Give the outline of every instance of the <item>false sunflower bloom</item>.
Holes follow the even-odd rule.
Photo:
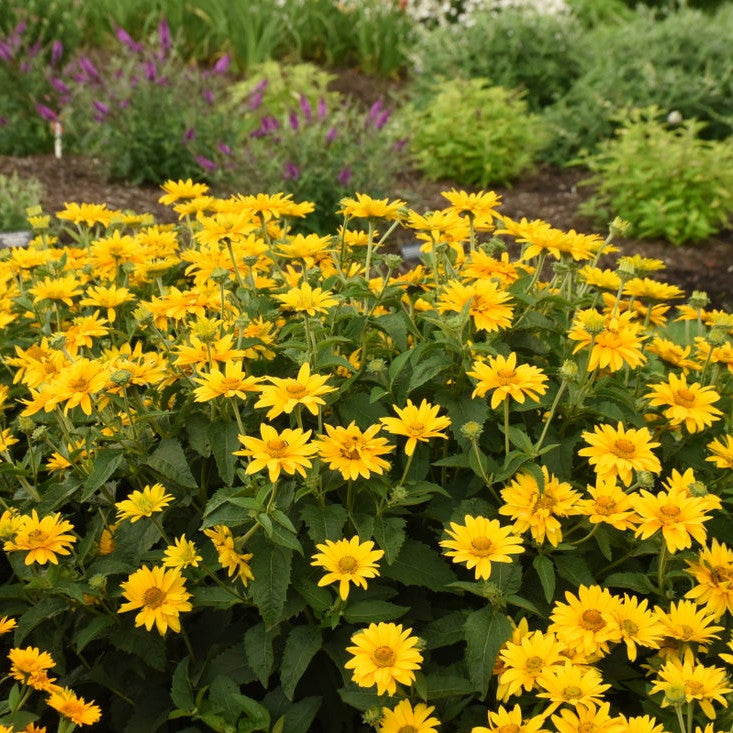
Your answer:
[[[175,539],[173,544],[168,546],[164,552],[163,566],[172,568],[183,569],[187,567],[197,567],[203,558],[197,553],[197,549],[194,543],[186,538],[185,534],[179,538]]]
[[[520,694],[524,691],[530,691],[536,687],[537,679],[544,671],[556,665],[564,665],[564,659],[562,653],[563,649],[556,636],[552,633],[544,633],[540,631],[533,631],[523,636],[516,642],[510,640],[500,652],[499,657],[502,664],[502,670],[499,677],[498,699],[507,700],[510,696]]]
[[[236,543],[230,528],[224,525],[216,525],[212,528],[203,530],[204,534],[210,538],[218,554],[218,560],[220,565],[227,570],[229,578],[237,574],[245,587],[249,581],[255,579],[249,563],[253,556],[251,553],[242,553],[236,550]]]
[[[373,425],[362,432],[353,420],[347,427],[325,425],[326,435],[314,442],[321,458],[331,470],[339,471],[346,480],[356,480],[360,475],[367,480],[373,472],[380,475],[391,465],[380,456],[392,452],[394,446],[387,443],[387,438],[377,437],[380,425]]]
[[[545,394],[547,387],[547,378],[540,368],[527,364],[517,365],[517,354],[513,352],[507,357],[500,355],[489,358],[487,363],[477,361],[472,365],[473,371],[467,372],[468,376],[472,377],[478,381],[471,397],[484,397],[489,390],[493,390],[491,402],[492,409],[497,407],[510,396],[522,405],[526,396],[535,401],[539,401],[541,395]]]
[[[621,719],[610,717],[610,703],[605,702],[597,706],[591,702],[586,706],[579,706],[575,710],[563,709],[556,715],[552,715],[552,721],[555,726],[557,733],[584,733],[589,730],[595,733],[627,733],[627,729]]]
[[[610,314],[605,316],[592,309],[579,311],[568,334],[570,340],[578,342],[573,350],[574,354],[584,349],[590,349],[590,355],[587,366],[587,371],[591,372],[597,369],[604,369],[615,373],[627,365],[633,369],[645,363],[647,359],[642,350],[643,342],[643,326],[635,321],[633,313]]]
[[[179,179],[178,181],[168,180],[163,183],[161,188],[165,193],[157,200],[164,205],[171,205],[183,199],[194,199],[202,196],[208,192],[209,186],[204,183],[194,183],[191,178],[185,180]]]
[[[688,567],[687,572],[695,578],[696,585],[686,593],[686,597],[692,599],[714,613],[717,619],[721,617],[727,612],[733,614],[733,551],[726,545],[713,538],[709,548],[703,548],[699,553],[696,561],[687,561]]]
[[[451,280],[445,287],[437,305],[439,313],[454,312],[460,313],[468,303],[468,314],[472,318],[476,329],[491,332],[502,330],[510,327],[513,315],[513,308],[510,294],[502,289],[492,280],[479,280],[471,284],[466,284],[456,280]]]
[[[55,663],[50,653],[31,646],[24,648],[11,648],[8,657],[11,664],[9,674],[11,678],[29,685],[35,689],[48,690],[54,680],[48,677],[48,671],[54,667]]]
[[[415,670],[419,669],[424,658],[417,647],[419,641],[417,637],[411,636],[412,628],[403,629],[402,625],[381,622],[371,624],[366,628],[354,634],[351,639],[353,645],[345,649],[353,656],[345,663],[345,668],[352,670],[352,680],[361,687],[371,687],[376,684],[378,694],[395,694],[397,683],[409,685],[415,681]]]
[[[408,438],[405,447],[405,453],[409,456],[413,455],[417,442],[427,442],[432,438],[437,437],[447,439],[446,435],[441,431],[450,426],[451,422],[450,418],[443,416],[439,417],[438,413],[440,409],[440,405],[431,405],[424,398],[419,406],[414,405],[411,400],[407,398],[407,405],[403,408],[393,407],[398,417],[384,417],[379,419],[387,431],[395,435],[402,435]]]
[[[718,632],[723,631],[723,626],[715,625],[716,615],[708,608],[701,608],[691,601],[680,600],[676,603],[671,603],[669,612],[657,607],[656,613],[663,627],[664,637],[686,644],[697,644],[704,648],[714,640],[720,638]]]
[[[592,666],[588,668],[574,665],[568,661],[562,667],[554,666],[544,671],[538,678],[538,685],[542,692],[536,693],[538,697],[546,699],[551,703],[545,714],[549,714],[565,703],[573,705],[576,709],[586,707],[590,704],[598,702],[605,691],[610,688],[610,684],[604,684],[600,672]]]
[[[116,503],[118,520],[129,519],[133,523],[144,517],[150,517],[154,514],[160,512],[172,502],[174,497],[167,493],[164,486],[158,483],[146,486],[141,491],[137,490],[128,495],[127,499]]]
[[[296,378],[266,377],[272,384],[259,387],[260,393],[260,399],[254,404],[255,408],[270,407],[266,416],[270,420],[283,413],[290,414],[298,405],[302,405],[313,415],[317,415],[321,406],[326,404],[322,396],[337,389],[326,384],[329,377],[311,373],[309,363],[303,363],[300,368]]]
[[[10,617],[6,616],[2,616],[0,619],[0,635],[3,635],[7,633],[17,627],[17,622],[15,618]]]
[[[326,314],[330,308],[337,305],[338,301],[330,291],[325,291],[318,287],[314,288],[304,281],[299,287],[293,287],[285,293],[281,295],[276,295],[275,298],[280,301],[282,309],[291,310],[313,316],[317,313]]]
[[[401,218],[401,211],[407,204],[403,201],[398,199],[390,202],[387,198],[383,199],[375,199],[365,194],[356,193],[354,198],[344,197],[340,202],[342,207],[337,213],[347,218],[357,218],[372,219],[379,218],[389,220],[397,220]]]
[[[546,540],[555,548],[562,539],[562,530],[559,518],[578,514],[578,504],[580,496],[568,482],[564,482],[548,472],[544,465],[541,469],[544,480],[544,488],[540,488],[535,477],[529,473],[521,472],[515,476],[510,485],[500,491],[504,505],[499,508],[499,513],[510,517],[514,522],[515,531],[520,534],[529,530],[534,540],[540,545]]]
[[[69,688],[60,688],[53,691],[47,701],[47,704],[58,712],[63,716],[79,726],[87,725],[91,725],[97,722],[101,719],[101,710],[99,706],[95,705],[93,701],[88,703],[83,698],[78,696]]]
[[[241,399],[246,399],[247,393],[257,392],[261,377],[247,376],[241,362],[226,361],[223,373],[216,365],[212,367],[209,373],[194,378],[195,383],[201,385],[194,390],[195,402],[206,402],[221,396],[228,398],[237,397]]]
[[[618,626],[622,641],[626,646],[628,659],[632,662],[636,660],[638,645],[650,648],[658,648],[661,640],[664,635],[664,629],[655,612],[648,608],[648,600],[637,598],[624,593],[624,598],[618,602],[612,612],[615,622]]]
[[[109,225],[118,212],[108,209],[107,204],[77,203],[73,202],[64,204],[64,209],[56,213],[57,218],[63,220],[68,221],[74,224],[84,224],[89,227],[99,224],[105,227]]]
[[[702,386],[696,382],[688,385],[685,375],[678,377],[671,372],[668,381],[653,385],[651,391],[645,395],[651,407],[666,407],[663,413],[673,427],[684,425],[689,433],[700,432],[722,416],[722,412],[711,405],[720,399],[720,395],[713,386]]]
[[[313,555],[311,565],[323,568],[328,572],[319,580],[318,585],[323,586],[337,582],[339,583],[339,594],[342,600],[346,600],[349,592],[349,582],[366,589],[367,585],[366,579],[376,577],[379,573],[377,562],[384,555],[384,551],[379,549],[375,550],[373,541],[361,542],[357,535],[349,540],[343,539],[336,542],[329,540],[315,546],[318,552]]]
[[[140,609],[135,619],[135,627],[144,626],[149,632],[155,624],[160,635],[164,635],[168,628],[180,633],[181,627],[179,613],[192,610],[192,605],[189,601],[191,594],[186,591],[183,577],[178,569],[155,566],[151,568],[144,566],[131,574],[121,585],[126,602],[120,606],[118,613]]]
[[[655,336],[647,348],[647,352],[654,354],[663,361],[682,370],[685,374],[692,369],[698,369],[700,365],[694,360],[689,358],[691,351],[691,346],[684,347],[670,340]]]
[[[636,536],[646,540],[660,530],[668,550],[672,553],[691,547],[693,539],[701,544],[705,543],[706,535],[704,523],[710,519],[708,504],[705,497],[690,496],[685,489],[673,488],[668,491],[661,491],[656,494],[643,490],[632,497],[632,504],[639,519],[639,525],[636,530]]]
[[[490,520],[485,517],[465,515],[463,525],[452,522],[446,532],[451,539],[441,541],[440,545],[446,549],[445,554],[453,559],[453,563],[465,563],[469,570],[474,569],[476,579],[489,580],[492,562],[512,562],[511,556],[523,552],[522,541],[514,532],[514,528],[501,526],[498,520]]]
[[[707,448],[711,455],[706,458],[706,461],[714,463],[717,468],[728,469],[733,470],[733,435],[726,435],[715,439],[708,444]]]
[[[280,434],[271,426],[262,423],[260,427],[261,439],[239,434],[238,439],[244,446],[243,450],[235,451],[234,454],[252,458],[247,466],[246,474],[252,474],[264,469],[268,470],[269,479],[273,482],[277,480],[281,472],[290,475],[297,473],[301,476],[305,477],[306,472],[312,465],[310,458],[317,450],[316,445],[307,442],[312,432],[299,429],[284,429]]]
[[[613,481],[617,476],[626,487],[632,483],[633,471],[648,471],[654,473],[661,473],[661,465],[651,449],[658,447],[659,443],[652,440],[648,428],[626,430],[620,421],[615,429],[610,425],[600,425],[595,427],[593,432],[586,431],[581,434],[588,446],[579,450],[578,455],[587,456],[599,479]]]
[[[103,308],[107,308],[107,319],[110,323],[114,323],[116,319],[116,308],[121,305],[132,300],[134,297],[131,291],[127,288],[121,287],[112,284],[108,286],[101,285],[89,287],[86,292],[86,297],[80,301],[80,305],[84,305]]]
[[[622,531],[635,528],[636,516],[632,506],[630,497],[618,486],[615,479],[609,481],[598,479],[596,485],[587,487],[588,491],[592,498],[580,501],[578,505],[579,513],[587,516],[591,524],[606,523]]]
[[[48,413],[57,405],[64,402],[64,412],[79,405],[86,416],[90,416],[92,412],[92,396],[104,389],[109,383],[109,377],[107,368],[98,362],[85,358],[79,358],[61,370],[52,381],[43,388],[43,409]],[[32,414],[40,409],[39,405],[36,410],[26,409],[25,414]]]
[[[436,733],[441,722],[436,718],[431,716],[435,708],[419,702],[413,707],[408,700],[402,700],[392,709],[382,707],[382,718],[379,726],[378,733]]]
[[[662,724],[658,724],[656,719],[648,715],[626,718],[623,714],[619,716],[625,727],[624,728],[625,733],[668,733]]]
[[[12,436],[10,427],[6,429],[0,430],[0,452],[8,450],[11,446],[19,442],[19,440]],[[0,462],[2,462],[1,458]]]
[[[535,716],[529,719],[523,720],[522,713],[520,706],[516,704],[513,709],[509,710],[500,705],[497,710],[488,712],[488,727],[482,726],[475,726],[471,729],[471,733],[550,733],[546,730],[542,726],[546,719],[542,716]]]
[[[66,520],[62,519],[60,514],[47,515],[39,519],[37,512],[34,508],[29,515],[21,515],[17,524],[17,530],[14,538],[3,543],[5,552],[18,551],[26,551],[25,564],[30,565],[34,563],[44,565],[48,562],[58,564],[57,555],[69,555],[71,545],[78,540],[70,532],[74,530],[72,524]]]

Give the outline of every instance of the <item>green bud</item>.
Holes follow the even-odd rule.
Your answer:
[[[686,692],[684,686],[676,685],[667,689],[665,693],[665,701],[669,704],[675,706],[682,705],[686,700]]]
[[[105,575],[99,574],[95,574],[90,578],[89,583],[91,588],[97,590],[102,590],[106,588],[107,583],[107,579]]]
[[[40,442],[44,438],[48,431],[48,427],[44,425],[40,425],[34,429],[31,434],[31,440],[34,442]]]
[[[709,493],[706,486],[703,482],[699,481],[694,481],[689,485],[688,489],[691,495],[695,497],[706,497]]]
[[[688,305],[696,310],[700,310],[706,308],[710,302],[707,292],[696,290],[693,291],[688,301]]]
[[[370,727],[376,728],[379,724],[381,720],[382,716],[381,708],[375,706],[367,709],[362,715],[362,719],[364,724]]]
[[[390,493],[388,503],[392,506],[401,504],[402,502],[406,500],[409,494],[407,490],[402,486],[395,486]]]
[[[229,280],[230,275],[229,271],[224,268],[218,267],[212,271],[210,276],[212,280],[218,284],[221,284]]]
[[[624,236],[629,229],[630,223],[620,217],[615,217],[609,226],[609,231],[612,236]]]
[[[636,479],[640,486],[646,489],[654,488],[655,483],[655,478],[653,474],[649,471],[639,471],[636,475]]]
[[[374,374],[379,374],[383,372],[387,367],[387,363],[384,359],[380,358],[376,358],[369,361],[367,365],[367,372]]]
[[[116,385],[121,386],[128,384],[130,382],[132,375],[130,371],[124,369],[120,369],[115,371],[110,378],[112,382]]]
[[[388,254],[384,256],[384,261],[387,267],[391,270],[398,270],[401,266],[403,262],[402,256],[397,254]]]
[[[572,360],[569,359],[564,361],[559,371],[560,378],[564,381],[569,382],[576,382],[578,375],[578,365]]]
[[[36,426],[35,421],[31,418],[27,416],[22,416],[18,418],[18,426],[21,432],[28,434],[33,432]]]
[[[66,334],[62,333],[57,333],[49,338],[49,346],[53,349],[58,350],[62,350],[66,346],[67,340]]]
[[[501,589],[496,583],[489,581],[485,581],[480,584],[480,589],[481,595],[487,599],[492,606],[497,607],[503,607],[505,604],[505,595]]]
[[[469,421],[460,426],[460,432],[463,437],[469,440],[478,440],[482,432],[482,425],[475,421]]]

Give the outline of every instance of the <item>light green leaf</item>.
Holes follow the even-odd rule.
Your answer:
[[[254,579],[251,584],[253,600],[268,627],[276,625],[281,619],[291,575],[292,550],[281,546],[271,544],[264,539],[256,543],[252,542],[253,557],[251,563]]]
[[[192,489],[196,489],[198,485],[191,472],[183,449],[179,441],[172,438],[167,438],[162,440],[154,452],[144,463],[149,466],[163,478],[171,481],[181,486]]]
[[[231,487],[234,481],[237,461],[239,457],[234,455],[234,451],[240,448],[238,438],[239,430],[236,422],[215,422],[209,426],[208,435],[219,474],[224,483]]]
[[[541,583],[546,601],[550,603],[554,596],[556,582],[555,575],[555,568],[552,560],[545,555],[537,555],[533,560],[533,566],[537,572]]]

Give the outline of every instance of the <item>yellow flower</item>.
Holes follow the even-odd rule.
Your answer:
[[[640,601],[635,597],[624,594],[624,598],[618,602],[612,611],[612,615],[620,631],[621,641],[625,643],[627,650],[627,655],[630,661],[635,661],[637,653],[636,646],[639,645],[651,648],[658,648],[661,640],[664,635],[664,629],[655,612],[648,608],[648,600],[644,598]]]
[[[80,301],[80,305],[94,306],[107,309],[107,318],[112,324],[116,319],[116,313],[115,308],[124,303],[133,300],[134,296],[129,289],[112,284],[108,286],[92,286],[87,289],[85,298]]]
[[[667,382],[663,382],[652,386],[652,390],[645,395],[652,407],[662,406],[667,408],[663,413],[673,426],[679,426],[684,424],[688,432],[693,433],[703,430],[721,417],[722,412],[711,405],[721,398],[713,386],[701,386],[698,382],[688,385],[684,375],[678,377],[670,372]]]
[[[686,374],[689,370],[698,368],[697,362],[692,359],[688,358],[691,352],[691,346],[684,347],[670,340],[655,336],[647,348],[647,352],[654,354],[667,363],[683,370]]]
[[[638,716],[627,718],[623,715],[619,716],[625,727],[624,730],[627,733],[668,733],[662,724],[658,724],[656,719],[648,715],[642,716]]]
[[[510,696],[521,694],[522,690],[530,691],[536,687],[537,678],[546,670],[555,665],[565,664],[562,658],[562,648],[554,634],[534,631],[523,636],[517,642],[509,641],[499,655],[502,664],[497,695],[498,699],[507,700]]]
[[[430,717],[435,708],[421,703],[416,704],[414,708],[408,700],[402,700],[391,710],[387,708],[382,708],[382,719],[379,726],[378,733],[437,733],[437,727],[441,723],[436,717]]]
[[[713,538],[709,549],[704,547],[699,553],[696,561],[687,560],[688,567],[687,572],[693,576],[697,584],[686,593],[686,597],[706,606],[718,618],[722,617],[726,612],[733,614],[733,551],[726,545]]]
[[[324,568],[327,572],[318,582],[318,586],[324,586],[334,582],[339,582],[339,594],[342,600],[347,600],[350,582],[363,588],[367,588],[366,579],[378,576],[379,572],[376,562],[384,555],[384,551],[379,549],[373,550],[374,543],[370,541],[360,542],[359,537],[355,536],[351,540],[343,539],[336,542],[329,540],[315,546],[318,552],[313,555],[311,565]]]
[[[618,371],[626,365],[633,369],[645,363],[647,359],[642,350],[643,340],[643,326],[634,321],[634,314],[627,312],[616,315],[601,316],[593,309],[579,311],[576,315],[572,327],[568,333],[568,338],[579,343],[573,348],[573,354],[589,347],[590,353],[587,368],[589,372],[598,369],[605,369],[612,372]]]
[[[719,468],[733,470],[733,435],[728,434],[715,439],[708,444],[707,448],[712,455],[708,456],[705,460],[713,463]]]
[[[260,428],[261,439],[239,434],[238,439],[246,448],[234,452],[234,454],[253,458],[245,468],[248,475],[264,469],[268,470],[269,479],[273,482],[277,480],[281,471],[289,475],[299,474],[304,477],[306,473],[305,469],[311,468],[312,464],[309,459],[317,450],[316,445],[307,442],[311,434],[310,430],[305,432],[300,429],[284,429],[280,434],[271,426],[261,423]]]
[[[469,303],[468,312],[473,320],[476,329],[491,332],[502,330],[510,327],[513,314],[513,307],[510,303],[511,295],[503,290],[492,280],[479,280],[471,284],[466,284],[456,280],[452,280],[447,283],[437,304],[439,312],[461,312],[465,306]]]
[[[591,524],[606,523],[622,531],[634,528],[636,518],[630,498],[617,484],[615,479],[607,480],[598,479],[595,487],[591,486],[586,487],[592,498],[583,500],[578,503],[578,512],[588,517]]]
[[[80,283],[74,275],[72,274],[62,277],[56,277],[48,276],[27,290],[33,297],[34,304],[37,304],[44,300],[60,301],[69,306],[73,306],[73,298],[81,294]]]
[[[91,725],[97,722],[101,719],[101,709],[92,702],[88,703],[82,698],[77,696],[68,688],[60,688],[59,690],[52,692],[47,701],[48,705],[79,726],[87,725]]]
[[[508,287],[520,277],[520,268],[514,264],[509,262],[509,256],[507,252],[503,252],[500,260],[492,257],[482,250],[477,250],[471,253],[459,272],[465,280],[495,280],[500,287],[504,288]]]
[[[668,491],[660,491],[655,494],[642,489],[637,495],[632,496],[632,505],[639,518],[639,525],[636,530],[636,536],[646,540],[661,529],[668,550],[672,553],[691,547],[693,538],[702,545],[706,538],[706,531],[703,524],[710,519],[710,515],[705,513],[708,509],[705,497],[690,496],[685,489],[673,488]]]
[[[533,474],[521,472],[517,474],[509,486],[501,490],[501,495],[504,505],[499,508],[499,514],[511,517],[514,522],[515,530],[520,534],[530,529],[533,539],[541,545],[546,539],[551,545],[556,547],[562,539],[562,530],[559,518],[578,514],[579,495],[568,482],[564,482],[548,472],[544,465],[541,469],[544,479],[544,486],[541,490]]]
[[[0,635],[7,633],[13,629],[17,627],[17,621],[13,618],[6,616],[2,616],[0,619]]]
[[[651,436],[647,428],[626,430],[619,421],[616,429],[609,425],[597,425],[593,432],[585,431],[581,435],[589,446],[578,451],[578,455],[587,456],[599,479],[610,481],[618,477],[626,487],[632,483],[633,471],[648,471],[654,473],[661,473],[661,464],[651,450],[661,444],[651,440]]]
[[[181,569],[188,567],[198,567],[199,563],[202,559],[197,553],[196,547],[194,543],[186,538],[185,534],[175,540],[174,544],[167,547],[164,553],[163,566]]]
[[[396,220],[401,217],[400,210],[406,206],[405,202],[398,199],[391,202],[386,199],[375,199],[365,194],[355,193],[356,199],[348,197],[341,199],[340,203],[342,207],[337,213],[348,218],[364,218],[369,219],[380,218],[388,220]]]
[[[546,714],[553,712],[556,708],[565,703],[573,705],[576,709],[589,706],[589,704],[599,702],[602,695],[611,685],[603,683],[600,672],[593,667],[587,668],[579,666],[566,662],[563,667],[554,666],[542,673],[537,680],[538,686],[544,691],[537,693],[537,697],[544,698],[551,703]]]
[[[538,220],[529,221],[524,217],[519,223],[507,217],[503,217],[504,228],[496,230],[496,234],[510,234],[517,242],[525,243],[520,259],[525,260],[541,254],[549,254],[559,260],[563,254],[568,254],[575,260],[590,259],[603,243],[602,239],[596,235],[587,235],[579,234],[572,230],[565,232],[554,228],[544,221]]]
[[[65,208],[56,213],[56,218],[69,221],[75,224],[85,224],[89,227],[99,224],[105,227],[108,226],[117,212],[108,209],[107,204],[75,203],[65,203]]]
[[[329,377],[310,373],[310,365],[306,362],[300,368],[296,378],[266,377],[273,384],[259,387],[261,395],[254,408],[271,407],[266,416],[269,420],[283,413],[290,414],[297,405],[303,405],[312,415],[317,415],[319,411],[319,406],[326,404],[322,396],[336,390],[337,388],[325,385]]]
[[[676,603],[671,603],[668,613],[657,606],[656,613],[662,625],[664,636],[686,644],[695,643],[703,646],[720,637],[717,632],[724,630],[722,626],[714,625],[715,616],[708,608],[700,608],[691,601],[680,600]]]
[[[161,511],[173,501],[174,497],[166,492],[165,487],[157,483],[151,486],[145,486],[142,491],[134,491],[124,500],[116,503],[118,520],[128,519],[133,523],[144,517],[149,517]]]
[[[203,374],[199,377],[194,377],[194,381],[201,386],[194,388],[195,402],[205,402],[223,396],[228,398],[235,397],[245,399],[248,392],[257,392],[259,383],[263,380],[259,377],[247,376],[244,371],[243,363],[234,361],[226,361],[223,373],[215,364],[208,374]]]
[[[48,670],[54,667],[55,663],[51,655],[47,652],[31,646],[24,648],[12,648],[8,655],[11,664],[9,676],[38,690],[48,691],[53,685],[53,679],[48,677]]]
[[[211,540],[218,554],[218,560],[221,566],[227,570],[229,578],[236,574],[246,587],[249,581],[255,579],[249,564],[253,556],[251,553],[241,553],[236,550],[235,541],[230,528],[223,525],[217,525],[210,529],[202,530]]]
[[[623,256],[619,257],[617,263],[620,267],[624,267],[629,271],[644,274],[653,272],[667,268],[664,260],[644,257],[638,254],[630,256]]]
[[[26,409],[24,414],[29,415],[38,411],[43,406],[44,411],[49,412],[60,403],[65,401],[64,410],[65,414],[73,407],[80,406],[83,412],[88,416],[92,414],[92,396],[105,388],[108,383],[108,371],[101,363],[84,358],[80,358],[61,369],[54,379],[43,388],[43,393],[42,405],[36,405],[37,409]]]
[[[471,729],[471,733],[549,733],[542,726],[545,720],[544,716],[535,716],[527,720],[523,721],[521,708],[517,703],[512,710],[506,710],[501,704],[497,710],[488,712],[488,727],[482,726],[476,726]]]
[[[637,278],[629,279],[624,285],[622,294],[631,296],[634,298],[656,300],[665,300],[683,297],[684,291],[677,286],[657,281],[650,278]]]
[[[11,508],[4,511],[0,517],[0,540],[4,541],[11,540],[14,538],[22,522],[23,515],[19,514],[17,509]]]
[[[74,531],[71,523],[61,518],[60,514],[47,515],[40,520],[34,508],[30,516],[21,514],[15,538],[5,542],[4,547],[5,552],[16,551],[27,551],[24,564],[29,565],[36,563],[43,565],[47,563],[58,564],[57,555],[68,555],[72,544],[76,542],[77,538],[67,532]]]
[[[581,280],[589,285],[610,291],[617,292],[621,284],[621,280],[619,276],[615,271],[607,269],[603,269],[589,265],[586,265],[578,270],[578,275]]]
[[[688,651],[683,659],[675,658],[669,659],[659,671],[650,693],[664,692],[664,697],[660,706],[679,705],[684,701],[689,703],[696,700],[708,718],[714,719],[716,715],[712,702],[717,702],[726,708],[728,704],[725,695],[733,690],[727,683],[726,671],[722,668],[714,667],[707,667],[696,662],[692,653]]]
[[[465,563],[469,570],[474,569],[476,579],[488,580],[491,572],[491,562],[512,562],[511,555],[518,554],[524,551],[521,538],[515,535],[512,527],[502,527],[497,519],[490,520],[482,516],[465,515],[463,525],[451,521],[450,528],[446,532],[451,539],[441,541],[440,546],[447,548],[446,555],[453,558],[453,563]]]
[[[424,658],[417,647],[419,641],[417,637],[411,636],[412,628],[403,630],[402,625],[381,622],[371,624],[366,628],[354,634],[351,639],[353,645],[345,649],[353,656],[345,663],[345,669],[352,669],[352,678],[356,684],[362,687],[371,687],[376,684],[378,694],[395,694],[397,683],[409,685],[415,680],[415,670],[419,669]]]
[[[353,420],[347,427],[324,425],[328,436],[314,441],[320,456],[331,470],[339,471],[346,480],[356,480],[360,475],[367,480],[373,472],[380,475],[391,465],[379,456],[392,452],[395,446],[388,444],[386,438],[375,437],[381,427],[373,424],[363,433]]]
[[[394,406],[395,411],[399,417],[384,417],[379,419],[387,431],[395,435],[402,435],[408,438],[405,448],[406,455],[411,456],[414,452],[417,442],[428,442],[430,438],[440,437],[446,440],[448,436],[441,432],[451,424],[450,418],[444,416],[438,417],[440,405],[432,405],[424,399],[419,406],[415,406],[409,398],[405,407],[401,408]]]
[[[208,185],[204,183],[194,183],[191,178],[184,180],[179,179],[178,181],[168,180],[162,184],[161,188],[165,193],[157,200],[164,205],[170,205],[182,199],[193,199],[204,195],[209,189]]]
[[[118,613],[140,609],[135,619],[135,627],[144,626],[149,632],[155,624],[160,635],[164,635],[169,627],[175,632],[181,631],[179,613],[192,610],[192,606],[188,599],[192,596],[185,590],[184,579],[178,569],[167,569],[157,566],[150,568],[143,566],[129,576],[127,581],[121,584],[123,596],[128,601],[120,606]]]
[[[452,204],[446,209],[461,215],[466,215],[473,220],[475,230],[489,230],[493,228],[493,219],[497,214],[497,208],[501,203],[501,196],[492,191],[481,191],[474,193],[468,193],[464,190],[453,190],[441,192],[442,196]]]
[[[313,288],[307,282],[303,282],[301,286],[292,288],[282,295],[277,295],[274,297],[282,303],[282,308],[305,313],[312,317],[317,313],[327,314],[329,308],[338,304],[338,300],[332,296],[334,294],[317,287]]]
[[[557,602],[550,616],[552,622],[547,630],[555,633],[558,639],[565,647],[576,649],[586,655],[607,654],[609,643],[621,641],[621,632],[614,616],[619,600],[606,589],[596,585],[590,586],[580,585],[577,597],[569,591],[564,592],[567,603]]]
[[[566,709],[561,710],[559,715],[552,715],[552,720],[558,733],[585,733],[589,731],[596,733],[628,733],[624,723],[619,718],[611,718],[609,714],[610,703],[602,703],[598,707],[590,702],[587,706],[579,706],[573,711]]]
[[[19,442],[19,440],[12,436],[10,428],[0,430],[0,451],[6,451],[13,445]],[[0,462],[2,462],[1,458]]]
[[[525,400],[525,395],[536,401],[547,391],[547,378],[540,368],[527,364],[521,364],[517,367],[517,354],[513,352],[507,357],[500,355],[489,358],[488,363],[477,361],[472,364],[473,371],[466,372],[468,376],[475,378],[478,382],[471,397],[484,397],[489,390],[493,390],[490,407],[495,408],[510,396],[522,405]]]

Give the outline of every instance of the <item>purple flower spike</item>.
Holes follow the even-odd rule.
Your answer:
[[[183,140],[184,142],[188,142],[194,139],[195,137],[195,129],[193,128],[187,128],[185,132],[184,131]]]
[[[172,46],[171,34],[170,27],[165,19],[161,19],[158,26],[158,33],[161,52],[163,57],[167,56]]]
[[[0,59],[8,62],[12,61],[14,53],[12,47],[6,42],[0,39]]]
[[[305,121],[310,122],[312,118],[312,109],[309,101],[305,95],[301,94],[299,98],[299,104]]]
[[[297,180],[300,174],[299,168],[291,161],[288,161],[284,164],[283,175],[284,180]]]
[[[51,65],[56,66],[60,62],[64,52],[63,43],[58,39],[53,41],[51,49]]]
[[[144,66],[145,74],[147,81],[155,81],[157,74],[157,69],[153,61],[150,60],[146,60]]]
[[[328,112],[326,101],[323,97],[320,97],[317,104],[317,115],[320,120],[326,117]]]
[[[39,115],[44,119],[50,122],[55,122],[57,118],[56,113],[48,107],[40,103],[36,103],[36,110]]]
[[[376,129],[381,129],[386,123],[389,119],[391,115],[391,111],[388,109],[384,109],[379,115],[374,122]]]
[[[197,164],[206,171],[211,172],[217,169],[217,164],[202,155],[197,155],[195,158]]]
[[[219,142],[217,147],[221,153],[228,156],[232,155],[232,150],[229,145],[224,142]]]
[[[37,56],[41,49],[41,45],[40,42],[36,42],[28,48],[27,53],[30,58]]]
[[[99,100],[93,100],[92,104],[97,113],[102,117],[106,116],[109,112],[109,107],[103,102]]]
[[[134,53],[141,53],[144,49],[142,45],[134,40],[124,28],[118,27],[116,31],[117,40]]]
[[[212,105],[214,102],[214,92],[210,89],[204,89],[202,92],[202,97],[208,104]]]
[[[337,178],[338,183],[342,186],[347,186],[352,177],[352,172],[348,166],[345,166],[339,174]]]
[[[381,99],[378,100],[370,107],[368,115],[369,119],[372,121],[376,120],[380,113],[383,107],[383,103]]]
[[[79,66],[84,73],[88,79],[95,79],[99,78],[99,73],[93,63],[86,56],[82,56],[78,62]]]
[[[299,130],[299,118],[295,112],[291,112],[289,116],[289,123],[292,130]]]
[[[264,79],[258,83],[252,90],[252,94],[258,94],[263,93],[267,88],[269,84],[269,79]]]
[[[220,58],[218,59],[213,68],[213,71],[218,74],[225,74],[229,68],[230,62],[230,58],[229,54],[225,54]]]
[[[248,108],[253,111],[258,109],[261,105],[263,100],[264,95],[262,91],[258,92],[252,92],[249,97],[248,104]]]
[[[336,136],[338,131],[336,127],[332,126],[328,131],[325,138],[326,145],[328,145],[334,140]]]
[[[55,77],[50,79],[50,83],[54,88],[58,92],[63,95],[70,93],[70,90],[66,84],[60,79]]]

